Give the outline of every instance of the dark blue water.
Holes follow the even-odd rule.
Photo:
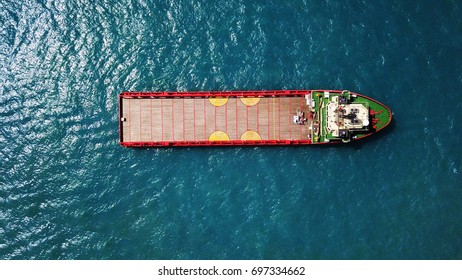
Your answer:
[[[458,1],[145,1],[64,1],[2,0],[0,4],[0,259],[462,259],[462,125],[462,3]],[[395,120],[387,130],[358,144],[330,147],[196,148],[134,150],[118,146],[117,93],[126,90],[163,91],[261,89],[312,89],[316,88],[349,89],[375,98],[392,108]]]

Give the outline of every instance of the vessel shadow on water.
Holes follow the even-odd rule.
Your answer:
[[[392,119],[392,113],[388,107],[373,99],[363,95],[344,90],[264,90],[258,91],[184,92],[124,92],[119,95],[119,141],[123,147],[160,147],[183,146],[237,146],[276,145],[314,145],[352,142],[374,134],[389,125]]]

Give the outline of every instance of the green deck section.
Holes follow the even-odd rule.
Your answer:
[[[355,132],[354,134],[358,139],[366,135],[379,130],[386,126],[389,122],[391,118],[389,110],[381,104],[365,97],[347,91],[340,93],[335,93],[329,92],[329,97],[325,97],[323,91],[313,91],[312,96],[315,103],[314,109],[315,113],[314,120],[319,122],[319,137],[317,138],[313,135],[312,139],[313,143],[322,142],[326,142],[326,139],[330,141],[341,140],[341,139],[332,135],[332,133],[328,133],[327,128],[327,102],[332,101],[335,96],[346,96],[352,104],[363,104],[370,111],[371,130],[366,132]],[[356,97],[352,96],[356,95]]]
[[[321,142],[325,142],[326,138],[329,139],[333,139],[332,135],[327,133],[327,107],[326,107],[329,100],[331,100],[331,97],[327,98],[324,97],[324,92],[313,92],[312,94],[315,101],[315,110],[318,116],[319,124],[320,128],[319,129],[320,133],[319,136],[318,141],[316,141],[316,138],[313,138],[313,142]]]
[[[390,113],[386,107],[376,102],[374,102],[366,98],[358,96],[356,99],[358,104],[359,103],[364,103],[368,104],[369,108],[375,111],[376,112],[381,112],[378,114],[374,116],[379,120],[376,125],[376,130],[378,130],[382,128],[387,125],[390,119],[391,118]]]
[[[312,140],[314,144],[315,143],[324,141],[324,139],[322,135],[322,121],[323,117],[326,118],[322,114],[321,108],[322,92],[312,92],[312,97],[314,101],[315,106],[314,107],[315,112],[314,116],[314,120],[318,122],[319,124],[319,130],[321,134],[317,137],[316,137],[313,132]]]

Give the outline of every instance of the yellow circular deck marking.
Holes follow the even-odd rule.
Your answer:
[[[224,105],[228,102],[228,98],[226,97],[212,97],[208,98],[208,99],[212,105],[219,107]]]
[[[244,132],[241,137],[241,140],[261,140],[261,137],[258,132],[251,130],[247,130],[249,131]]]
[[[222,131],[216,131],[212,133],[209,138],[209,141],[229,141],[229,137],[228,134]]]
[[[246,97],[248,98],[241,97],[240,99],[242,103],[246,105],[247,106],[253,106],[257,104],[260,100],[260,98],[258,97]]]

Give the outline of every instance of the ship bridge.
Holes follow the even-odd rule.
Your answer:
[[[339,98],[339,96],[333,96],[331,100],[327,103],[327,130],[335,137],[344,137],[349,135],[348,131],[368,131],[370,122],[369,121],[369,109],[366,104],[358,103],[349,103],[345,100]]]

